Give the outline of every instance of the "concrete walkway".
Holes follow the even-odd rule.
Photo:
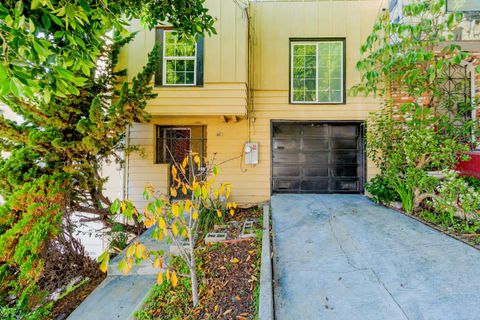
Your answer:
[[[275,279],[275,311],[277,320],[294,319],[307,320],[311,319],[360,320],[378,319],[385,320],[408,319],[412,320],[431,319],[461,320],[480,319],[480,252],[475,249],[392,210],[376,205],[363,196],[357,195],[274,195],[272,199],[272,207],[275,259],[274,263]]]
[[[139,310],[147,297],[151,289],[156,284],[156,279],[159,269],[154,269],[150,261],[144,261],[139,264],[134,266],[128,275],[124,275],[118,269],[118,265],[125,256],[123,252],[109,262],[108,275],[104,281],[92,292],[68,318],[68,320],[111,320],[109,319],[127,320],[134,319],[134,313]],[[152,227],[139,237],[138,241],[144,244],[150,250],[163,250],[168,252],[169,248],[164,242],[159,242],[151,238]]]

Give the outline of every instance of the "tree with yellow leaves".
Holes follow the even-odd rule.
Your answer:
[[[190,275],[179,275],[173,267],[165,262],[165,252],[148,250],[144,244],[135,241],[126,251],[124,259],[120,262],[119,269],[127,275],[134,264],[147,259],[151,261],[154,267],[159,269],[156,283],[160,284],[164,281],[170,281],[174,289],[178,284],[178,276],[190,276],[193,306],[197,306],[199,301],[195,249],[198,243],[199,220],[206,209],[214,208],[219,216],[226,212],[233,216],[237,207],[236,202],[229,202],[231,191],[231,185],[223,183],[215,184],[215,178],[218,174],[218,168],[213,165],[205,165],[207,160],[202,160],[198,154],[191,152],[182,162],[173,164],[171,169],[173,184],[169,191],[169,195],[159,195],[152,185],[147,185],[143,196],[151,202],[140,213],[129,200],[122,201],[118,200],[113,203],[111,209],[112,213],[122,213],[127,219],[132,220],[142,221],[146,228],[153,228],[152,237],[157,240],[175,244],[179,249],[180,256],[189,267]],[[109,262],[109,254],[107,250],[99,259],[102,271],[106,272]],[[222,207],[218,208],[219,202]]]

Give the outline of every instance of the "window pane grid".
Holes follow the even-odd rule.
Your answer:
[[[196,85],[196,44],[193,40],[184,38],[185,39],[179,39],[178,35],[172,31],[165,31],[164,36],[163,65],[163,75],[164,79],[163,83],[167,85]]]
[[[343,103],[343,41],[313,41],[311,42],[292,42],[292,63],[291,77],[292,81],[291,86],[292,102],[316,103]]]

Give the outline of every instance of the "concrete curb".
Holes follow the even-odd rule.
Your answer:
[[[264,205],[263,210],[263,223],[262,246],[260,278],[259,310],[258,319],[261,320],[273,320],[274,318],[273,290],[272,275],[271,248],[270,237],[270,209],[269,205]]]

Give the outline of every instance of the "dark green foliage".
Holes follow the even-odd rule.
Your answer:
[[[220,208],[221,215],[218,214],[218,210],[214,207],[202,207],[199,216],[198,223],[198,227],[204,237],[208,232],[213,231],[214,225],[221,225],[225,224],[225,218],[224,220],[225,210]]]
[[[88,260],[67,261],[84,255],[83,248],[72,235],[74,214],[81,213],[83,222],[100,221],[108,228],[114,225],[114,216],[108,211],[112,201],[103,195],[106,178],[101,175],[101,168],[112,161],[122,165],[122,155],[135,149],[124,144],[126,131],[135,122],[146,122],[150,118],[145,109],[148,100],[155,96],[150,85],[159,60],[159,51],[156,46],[149,55],[148,62],[140,73],[129,82],[125,81],[126,71],[116,69],[121,47],[133,39],[134,34],[129,34],[125,28],[127,19],[140,18],[148,27],[153,27],[168,19],[173,26],[185,33],[213,32],[213,20],[203,6],[203,0],[185,1],[162,0],[142,1],[131,0],[113,1],[68,1],[48,0],[14,1],[7,0],[0,4],[0,101],[18,116],[19,122],[0,116],[0,195],[4,201],[0,208],[0,305],[12,307],[10,311],[25,308],[35,308],[52,287],[45,283],[38,284],[52,264],[60,263],[51,256],[59,258],[65,266],[57,265],[57,269],[76,265],[88,269],[95,262]],[[126,232],[140,232],[141,225],[124,225]],[[52,255],[53,250],[67,258]],[[106,34],[115,29],[113,38]]]
[[[468,185],[472,187],[479,192],[480,192],[480,179],[477,179],[479,178],[468,176],[470,177],[463,177],[463,178],[467,183]]]
[[[53,97],[62,98],[72,95],[79,95],[91,76],[98,60],[102,55],[106,33],[116,29],[124,35],[128,19],[139,18],[150,29],[168,20],[177,29],[190,34],[212,32],[214,20],[203,6],[204,0],[177,1],[173,0],[141,0],[100,1],[86,0],[75,1],[43,0],[19,1],[8,0],[0,2],[0,43],[3,47],[2,62],[0,66],[0,95],[10,95],[39,99],[48,104]]]
[[[365,184],[365,188],[371,195],[373,201],[377,203],[388,204],[394,201],[399,201],[400,199],[397,192],[391,187],[391,183],[387,179],[387,178],[381,175],[377,175]]]
[[[357,68],[362,74],[362,82],[353,88],[354,93],[362,92],[381,96],[384,100],[384,106],[367,120],[367,155],[381,170],[382,177],[372,182],[369,187],[373,196],[379,201],[393,189],[400,199],[405,210],[409,213],[421,208],[422,202],[433,197],[437,181],[428,174],[432,171],[452,170],[468,149],[475,123],[467,117],[473,106],[469,96],[450,93],[444,89],[450,85],[452,70],[464,70],[460,63],[470,57],[459,45],[444,44],[446,40],[452,39],[454,31],[462,19],[461,14],[445,12],[445,0],[414,1],[413,2],[403,7],[403,18],[399,21],[391,21],[387,13],[382,14],[361,49],[364,58],[357,63]],[[466,87],[470,84],[470,79],[464,78],[455,85],[461,88]],[[408,98],[406,103],[398,97]],[[386,188],[380,187],[384,183],[388,184]]]

